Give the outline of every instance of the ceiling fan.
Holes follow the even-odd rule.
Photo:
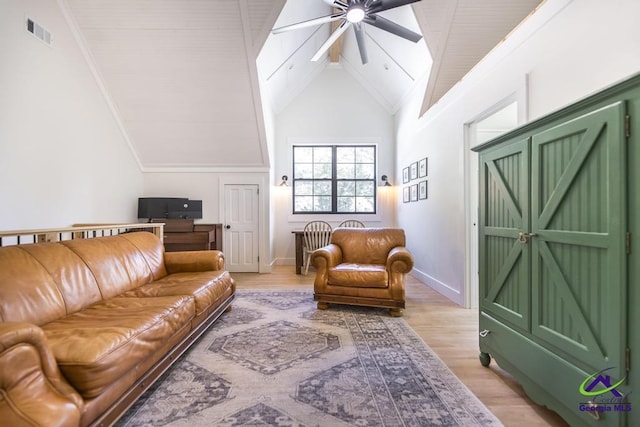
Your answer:
[[[418,42],[423,36],[377,14],[383,11],[414,3],[422,0],[323,0],[334,8],[336,12],[329,15],[273,29],[271,33],[275,34],[307,27],[319,25],[335,21],[342,21],[311,59],[313,61],[318,61],[331,46],[349,27],[353,26],[360,55],[363,64],[369,62],[365,42],[365,33],[364,24],[368,24],[413,42]]]

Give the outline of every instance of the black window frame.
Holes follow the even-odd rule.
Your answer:
[[[294,144],[292,148],[292,213],[295,215],[373,215],[377,213],[377,182],[376,178],[377,174],[377,144],[346,144]],[[337,148],[349,148],[360,148],[365,147],[373,149],[373,178],[369,179],[337,179]],[[312,148],[325,148],[329,147],[332,149],[331,170],[331,178],[316,179],[302,178],[296,178],[296,160],[295,155],[297,147]],[[372,182],[373,186],[373,211],[367,212],[354,211],[352,212],[344,212],[338,211],[338,181]],[[331,211],[296,211],[296,181],[310,181],[314,182],[327,181],[331,181]]]

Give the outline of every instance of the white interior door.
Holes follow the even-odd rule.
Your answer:
[[[223,240],[226,269],[232,272],[259,272],[259,186],[255,184],[225,184],[224,188],[225,200],[225,217],[223,223]]]

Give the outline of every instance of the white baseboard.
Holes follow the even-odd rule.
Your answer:
[[[295,258],[275,258],[271,263],[272,266],[280,265],[295,266]]]
[[[409,274],[430,287],[436,291],[449,299],[460,306],[464,307],[463,294],[458,290],[453,288],[431,276],[419,270],[414,268]]]

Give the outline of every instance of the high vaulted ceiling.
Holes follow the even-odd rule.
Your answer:
[[[400,108],[406,96],[423,77],[429,76],[423,111],[427,110],[537,6],[542,0],[427,0],[384,12],[385,17],[424,35],[424,40],[415,44],[372,27],[367,29],[368,64],[362,66],[352,32],[345,33],[338,64],[326,59],[316,62],[308,61],[330,34],[330,24],[271,36],[272,27],[331,13],[330,7],[321,0],[61,0],[71,24],[84,47],[138,157],[144,170],[159,170],[169,168],[247,167],[266,168],[270,163],[263,121],[263,106],[278,113],[326,67],[340,66],[350,73],[392,114]],[[260,83],[266,99],[261,99]]]

